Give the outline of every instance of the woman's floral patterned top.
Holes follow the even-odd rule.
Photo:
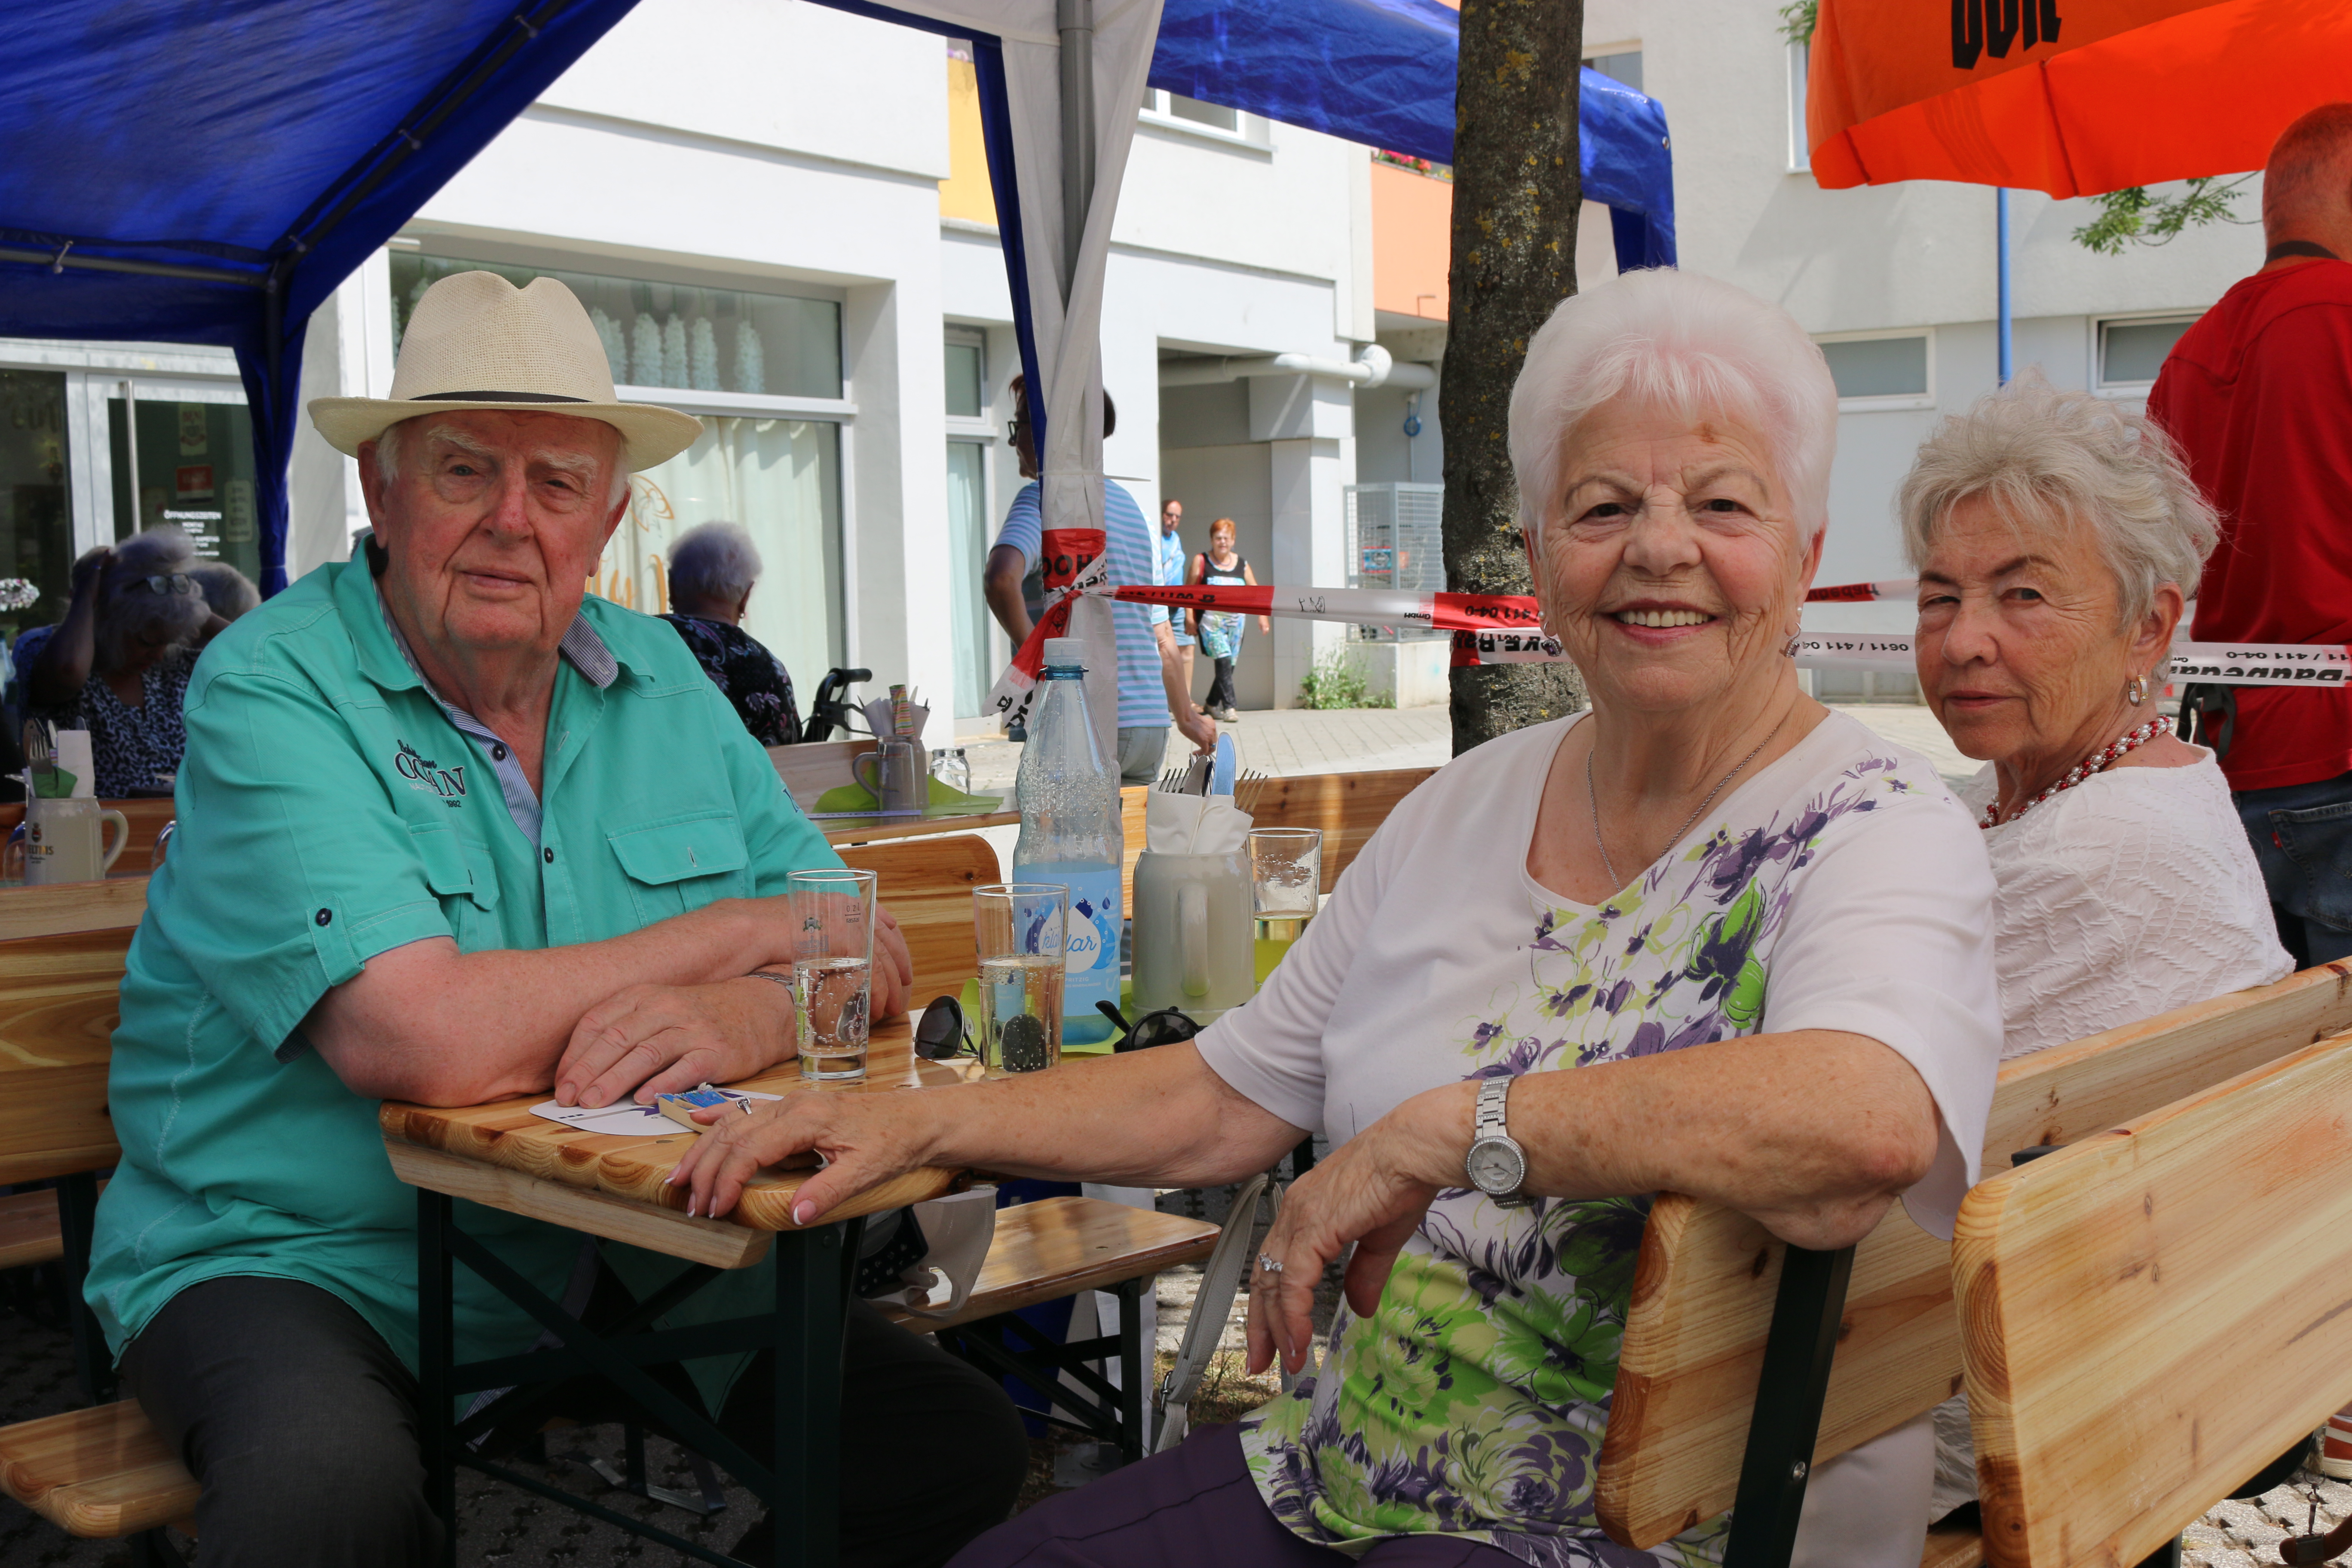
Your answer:
[[[1948,1127],[1979,1129],[1947,1146],[1912,1202],[1948,1230],[1980,1131],[2000,1034],[1982,916],[1991,892],[1980,843],[1933,770],[1833,714],[1622,891],[1599,907],[1578,906],[1541,889],[1524,869],[1542,783],[1564,725],[1526,731],[1459,759],[1399,809],[1259,1000],[1202,1039],[1212,1068],[1276,1113],[1322,1121],[1337,1142],[1411,1093],[1453,1079],[1572,1070],[1751,1033],[1834,1027],[1884,1040],[1921,1068]],[[1718,1519],[1647,1552],[1609,1542],[1593,1515],[1592,1492],[1648,1196],[1504,1207],[1468,1186],[1440,1193],[1367,1321],[1341,1310],[1318,1371],[1254,1416],[1244,1447],[1266,1503],[1297,1535],[1339,1548],[1401,1533],[1464,1532],[1540,1564],[1687,1564],[1719,1561],[1725,1521]],[[1310,1069],[1295,1038],[1322,1011]],[[1297,1103],[1311,1070],[1320,1104]]]

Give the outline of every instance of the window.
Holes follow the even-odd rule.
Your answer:
[[[520,287],[544,276],[566,284],[586,308],[604,346],[616,385],[754,395],[840,399],[844,385],[839,304],[832,300],[630,279],[565,270],[395,251],[391,258],[395,353],[410,311],[434,281],[461,270],[491,270]]]
[[[985,416],[984,341],[977,331],[967,335],[951,329],[945,344],[944,362],[946,390],[945,413],[951,417],[980,418]]]
[[[1006,657],[983,597],[982,578],[990,541],[984,443],[951,438],[947,444],[947,477],[955,718],[970,719],[986,716],[985,700]]]
[[[1643,90],[1643,58],[1639,47],[1630,47],[1610,53],[1585,58],[1583,64],[1600,74],[1618,81],[1638,92]]]
[[[1925,333],[1840,336],[1818,342],[1833,378],[1843,409],[1850,411],[1879,408],[1930,406],[1930,336]]]
[[[1807,121],[1808,85],[1810,64],[1810,43],[1794,43],[1788,46],[1789,115],[1789,170],[1792,173],[1810,173],[1810,138]]]
[[[1210,103],[1162,89],[1147,89],[1141,109],[1150,121],[1210,132],[1226,139],[1264,143],[1264,121],[1228,107]]]
[[[241,401],[182,401],[173,389],[142,388],[137,382],[123,382],[107,402],[116,541],[156,526],[174,525],[189,536],[199,558],[224,560],[257,583],[261,574],[253,440],[250,414]]]
[[[2197,318],[2186,316],[2155,320],[2102,321],[2097,327],[2097,384],[2101,391],[2145,392],[2155,381],[2172,347]]]
[[[62,373],[0,369],[0,576],[22,578],[39,593],[33,604],[17,609],[0,597],[0,628],[11,637],[22,628],[56,620],[66,607],[73,548],[68,424],[68,376]]]

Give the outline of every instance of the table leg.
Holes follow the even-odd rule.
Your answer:
[[[453,1397],[448,1391],[449,1371],[454,1360],[454,1310],[450,1259],[446,1233],[452,1222],[452,1200],[445,1194],[418,1189],[418,1249],[419,1439],[428,1504],[444,1527],[444,1540],[440,1561],[444,1568],[455,1568],[457,1538],[455,1510],[455,1455],[452,1449]]]
[[[1143,1286],[1153,1282],[1152,1279],[1122,1280],[1115,1288],[1120,1317],[1119,1330],[1121,1373],[1119,1390],[1119,1451],[1122,1464],[1135,1463],[1144,1456],[1145,1394],[1154,1377],[1155,1359],[1145,1348],[1141,1329],[1140,1301]]]
[[[847,1300],[863,1220],[777,1236],[774,1247],[777,1326],[774,1358],[773,1562],[775,1568],[832,1568],[838,1555],[838,1533],[842,1373]]]

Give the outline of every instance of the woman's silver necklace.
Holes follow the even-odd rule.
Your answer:
[[[1987,831],[2006,822],[2014,822],[2036,805],[2100,773],[2126,753],[2145,744],[2169,727],[2170,721],[2159,715],[2135,728],[2083,761],[2059,780],[2021,805],[2004,820],[1999,814],[1998,797],[1986,808],[1979,825]]]
[[[1785,725],[1788,714],[1785,710],[1781,718],[1758,746],[1724,775],[1669,839],[1667,848],[1679,842],[1730,781],[1741,772],[1769,745]],[[1603,837],[1593,781],[1593,752],[1589,750],[1585,768],[1588,790],[1588,803],[1595,844],[1612,888],[1621,888],[1624,885],[1615,871]]]

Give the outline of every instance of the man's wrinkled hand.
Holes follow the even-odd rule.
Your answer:
[[[582,1016],[555,1070],[554,1096],[559,1104],[602,1108],[634,1094],[638,1104],[650,1104],[657,1094],[741,1079],[770,1068],[796,1054],[792,988],[765,979],[740,978],[691,986],[636,985],[618,993]]]

